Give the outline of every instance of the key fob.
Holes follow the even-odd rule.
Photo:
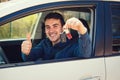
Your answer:
[[[65,29],[64,32],[65,32],[68,39],[72,39],[72,36],[69,30],[67,29]]]
[[[63,43],[67,41],[66,38],[66,33],[64,32],[63,31],[60,35],[61,42]]]

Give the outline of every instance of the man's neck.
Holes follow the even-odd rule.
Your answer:
[[[58,41],[52,42],[52,44],[53,46],[59,43],[61,40],[59,39]]]

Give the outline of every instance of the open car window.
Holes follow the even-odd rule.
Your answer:
[[[37,13],[38,15],[41,14],[39,17],[39,19],[36,24],[35,26],[36,30],[34,32],[34,40],[37,40],[35,41],[37,42],[34,41],[35,46],[37,43],[40,43],[38,42],[37,41],[41,41],[37,39],[41,39],[47,37],[45,35],[43,23],[44,21],[43,20],[46,14],[50,13],[51,12],[57,12],[63,15],[65,21],[70,18],[75,17],[81,20],[83,20],[87,23],[84,24],[87,24],[87,27],[90,35],[91,30],[90,32],[90,29],[92,29],[93,22],[92,24],[93,20],[92,22],[93,18],[93,13],[92,9],[88,8],[84,8],[84,10],[81,9],[81,10],[78,8],[70,8],[66,9],[60,9],[48,11],[44,11],[44,12]],[[73,35],[74,36],[77,36],[75,35],[74,34],[73,32]]]
[[[71,7],[69,8],[52,9],[51,10],[36,12],[38,13],[31,14],[18,19],[12,21],[1,26],[0,27],[0,38],[1,42],[6,42],[9,44],[3,44],[1,45],[3,50],[4,50],[4,52],[10,63],[16,63],[23,62],[21,55],[21,45],[22,41],[26,39],[26,34],[29,33],[31,34],[32,44],[33,42],[33,47],[37,45],[43,38],[47,38],[46,37],[44,30],[43,23],[44,18],[46,15],[47,14],[51,12],[57,12],[63,15],[63,16],[65,20],[65,21],[70,18],[72,17],[76,17],[76,18],[85,20],[88,25],[89,33],[89,35],[92,42],[92,36],[93,20],[94,18],[93,17],[94,13],[93,8],[83,7]],[[12,49],[16,49],[16,51],[12,51]],[[11,47],[11,48],[8,47],[12,46]],[[8,43],[11,42],[13,43]],[[73,33],[74,35],[74,32]],[[12,54],[9,54],[10,53]]]

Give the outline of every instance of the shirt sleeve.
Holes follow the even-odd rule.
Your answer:
[[[91,56],[91,41],[90,41],[90,38],[87,32],[84,35],[82,35],[78,33],[79,34],[78,43],[79,44],[76,51],[75,52],[77,54],[78,57],[82,57],[82,58],[89,58]],[[76,52],[77,51],[77,52]]]
[[[31,49],[31,51],[29,55],[26,55],[22,53],[22,57],[23,61],[34,61],[43,57],[44,49],[43,50],[44,46],[43,44],[44,42],[43,41],[38,44],[38,45]]]

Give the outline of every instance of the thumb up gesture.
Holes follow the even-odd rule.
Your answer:
[[[26,40],[22,42],[21,47],[22,54],[23,52],[25,55],[29,55],[30,52],[32,47],[31,36],[29,33],[26,35],[27,40],[26,38]]]

